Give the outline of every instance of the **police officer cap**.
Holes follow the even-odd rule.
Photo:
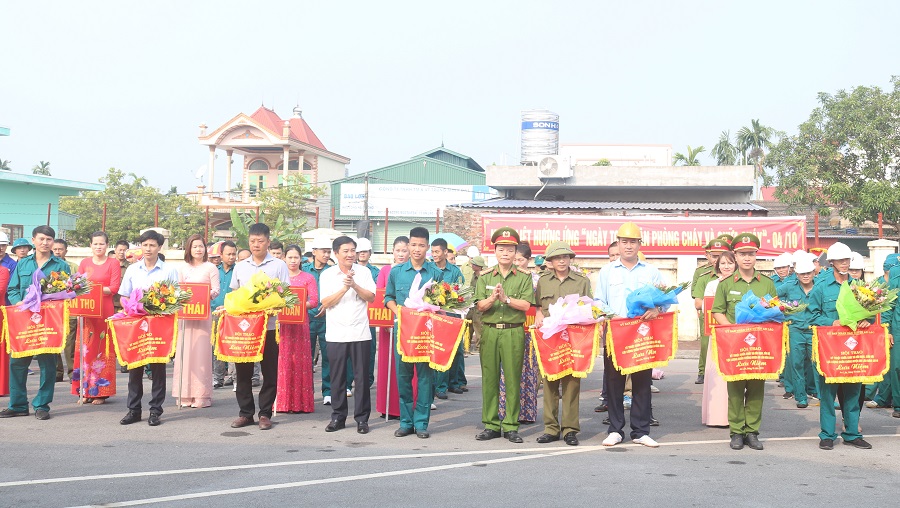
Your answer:
[[[503,227],[496,230],[491,237],[492,244],[497,245],[518,245],[519,241],[519,235],[516,230],[510,227]]]
[[[722,239],[726,241],[726,242],[730,244],[733,242],[734,238],[731,234],[724,233],[717,236],[718,239]]]
[[[720,253],[731,250],[730,245],[725,240],[720,238],[717,238],[710,241],[707,248],[711,253]]]
[[[555,241],[549,244],[544,255],[545,259],[549,260],[557,256],[566,255],[573,257],[575,256],[575,253],[567,243],[563,241]]]
[[[736,252],[738,251],[747,250],[757,251],[760,247],[760,241],[758,237],[752,233],[740,233],[733,238],[732,245],[732,250]]]

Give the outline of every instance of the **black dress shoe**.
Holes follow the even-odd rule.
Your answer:
[[[213,388],[216,389],[221,388],[225,385],[221,382],[216,382],[213,384]]]
[[[447,400],[448,398],[448,394],[447,396],[446,392],[437,392],[436,394],[435,392],[435,397],[442,400]]]
[[[22,416],[29,416],[30,412],[26,409],[25,411],[15,411],[8,408],[4,408],[0,413],[0,418],[6,418]]]
[[[752,449],[757,450],[763,450],[763,445],[758,438],[758,434],[754,433],[750,433],[744,436],[744,440],[746,445]]]
[[[576,446],[580,443],[577,437],[576,432],[572,431],[572,432],[567,433],[564,438],[565,443],[568,445],[572,446]]]
[[[833,440],[829,439],[822,439],[819,444],[819,448],[823,450],[833,450]]]
[[[483,431],[476,435],[476,440],[483,441],[489,440],[501,437],[501,432],[496,430],[488,429],[484,429]]]
[[[872,448],[871,444],[870,444],[861,438],[859,438],[852,440],[845,440],[842,442],[846,445],[854,446],[854,447],[862,449],[870,449]]]
[[[412,434],[415,432],[414,429],[410,428],[404,428],[400,427],[394,432],[394,436],[397,437],[404,437]]]
[[[160,415],[155,413],[151,413],[148,419],[148,425],[151,426],[158,426],[161,424]]]
[[[797,403],[796,406],[798,408],[806,408],[808,407],[808,403]]]
[[[462,389],[458,388],[449,388],[448,391],[452,393],[459,394],[460,394],[464,393]]]
[[[121,373],[127,373],[128,371],[128,370],[127,366],[120,366],[120,369],[119,369]]]
[[[357,432],[360,434],[367,434],[369,431],[369,427],[367,422],[358,422],[357,428]]]
[[[535,440],[539,443],[544,444],[554,442],[559,440],[560,438],[559,434],[553,435],[544,433]]]
[[[141,416],[141,411],[129,410],[125,417],[120,420],[120,425],[127,425],[135,423],[141,421],[142,417]]]
[[[345,428],[345,422],[336,420],[332,420],[325,428],[325,432],[334,432]]]
[[[900,411],[894,410],[891,415],[893,418],[900,418]]]
[[[793,398],[793,394],[790,392],[786,392],[782,395],[783,399],[789,399]]]
[[[731,449],[735,450],[739,450],[743,449],[744,445],[744,436],[740,434],[734,434],[731,436],[730,445]]]
[[[594,408],[594,412],[604,412],[608,411],[608,405],[605,403],[601,403],[601,404],[597,406]]]
[[[701,375],[703,374],[699,375],[698,375],[696,380],[695,383],[696,384],[701,385],[699,384],[704,384],[705,379],[705,375]]]
[[[503,437],[507,438],[510,442],[515,443],[523,443],[523,440],[519,435],[517,431],[508,431],[503,434]]]
[[[649,422],[649,426],[653,426],[657,427],[660,425],[659,420],[658,420],[655,418],[651,417]]]
[[[469,391],[467,387],[465,386],[461,386],[459,389],[463,392],[467,392]]]
[[[602,422],[603,425],[610,425],[610,419],[611,418],[607,417],[603,419]]]
[[[426,430],[417,430],[416,433],[417,437],[421,439],[426,439],[430,437],[430,433]]]
[[[39,409],[35,411],[35,416],[37,420],[48,420],[50,417],[49,410]]]

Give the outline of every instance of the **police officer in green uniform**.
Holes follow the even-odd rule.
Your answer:
[[[545,254],[545,259],[549,268],[540,276],[535,293],[536,304],[539,308],[536,316],[534,326],[539,328],[544,318],[549,315],[548,307],[562,297],[573,295],[593,297],[589,279],[584,274],[571,270],[571,260],[575,257],[575,253],[565,241],[555,241],[548,245]],[[544,434],[537,438],[537,443],[547,443],[559,440],[561,432],[567,445],[578,446],[577,434],[580,430],[579,415],[580,378],[568,375],[553,381],[543,378],[543,408]],[[560,388],[562,401],[562,419],[559,418],[560,407]]]
[[[706,246],[706,253],[709,264],[698,267],[694,275],[691,288],[691,295],[694,299],[695,306],[698,311],[698,324],[700,336],[700,353],[698,365],[698,374],[695,384],[703,384],[705,377],[705,368],[709,337],[704,331],[705,314],[703,310],[703,301],[706,287],[708,283],[716,278],[715,265],[722,253],[730,249],[730,244],[724,239],[718,237],[709,241]]]
[[[735,308],[737,304],[747,292],[752,291],[756,296],[775,295],[776,291],[773,281],[755,269],[757,251],[761,245],[757,236],[751,233],[742,233],[735,236],[732,247],[739,269],[733,276],[723,280],[718,285],[712,310],[714,318],[718,324],[726,325],[735,323]],[[728,401],[728,415],[731,438],[730,447],[736,450],[742,449],[745,444],[754,450],[762,450],[763,446],[758,438],[765,387],[765,380],[745,380],[727,383]]]
[[[503,227],[495,231],[491,238],[498,264],[494,269],[480,275],[477,280],[475,293],[476,309],[481,312],[483,325],[480,348],[480,359],[482,370],[482,419],[485,429],[475,437],[481,441],[497,438],[502,436],[514,443],[524,442],[518,433],[520,406],[520,386],[524,357],[524,331],[525,313],[534,303],[532,275],[517,270],[513,264],[520,236],[513,228]],[[506,377],[506,417],[501,421],[499,417],[499,388],[501,363]]]
[[[820,440],[819,447],[824,450],[832,450],[836,437],[836,418],[834,402],[840,390],[843,394],[841,407],[844,429],[841,435],[844,444],[863,449],[871,449],[871,444],[864,440],[859,429],[859,419],[861,407],[860,396],[862,385],[858,383],[827,383],[826,378],[821,376],[818,389],[820,398]],[[851,251],[844,243],[837,242],[828,248],[827,259],[833,269],[825,276],[814,287],[810,293],[808,309],[812,315],[812,326],[840,326],[836,303],[842,285],[850,280],[849,270]],[[865,328],[871,325],[867,320],[861,320],[858,324],[858,328]]]

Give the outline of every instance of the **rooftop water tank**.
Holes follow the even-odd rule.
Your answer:
[[[522,164],[533,163],[540,160],[543,156],[558,154],[559,144],[559,115],[548,110],[536,110],[526,110],[522,112],[521,131],[521,155],[520,159]]]

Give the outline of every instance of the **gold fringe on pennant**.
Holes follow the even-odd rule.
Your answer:
[[[532,348],[533,348],[541,376],[550,381],[554,381],[570,375],[577,378],[586,378],[589,373],[593,370],[597,353],[599,349],[600,323],[595,323],[594,328],[592,342],[592,348],[590,364],[587,370],[583,372],[577,371],[570,367],[559,373],[551,375],[547,375],[544,368],[537,343],[538,339],[537,334],[537,328],[530,329],[531,334]]]
[[[8,325],[7,310],[7,306],[0,306],[0,312],[2,312],[3,317],[2,324],[2,328],[0,328],[0,347],[6,347],[6,353],[10,354],[11,351],[10,346]]]
[[[9,335],[7,312],[7,306],[2,307],[3,317],[3,324],[1,341],[6,343],[7,352],[11,358],[23,358],[30,357],[42,354],[58,354],[64,351],[70,330],[69,321],[69,300],[63,300],[63,332],[62,346],[58,347],[48,347],[40,348],[23,352],[13,352],[11,349],[11,343]]]
[[[781,323],[782,329],[782,335],[781,339],[783,352],[782,352],[780,365],[776,372],[772,374],[750,373],[734,375],[724,375],[721,370],[718,359],[718,350],[716,340],[716,327],[712,327],[712,335],[711,333],[713,361],[717,371],[722,379],[727,382],[732,382],[748,380],[777,380],[784,369],[789,346],[789,331],[786,323]]]
[[[672,348],[672,354],[666,359],[644,364],[638,366],[626,368],[620,368],[616,357],[612,335],[612,326],[607,326],[606,349],[610,356],[614,367],[617,370],[623,375],[628,375],[645,370],[667,366],[670,361],[675,357],[678,349],[678,311],[674,311],[672,339],[673,343]]]
[[[440,365],[429,360],[429,366],[433,369],[439,372],[447,372],[451,367],[457,354],[459,354],[458,350],[459,346],[463,339],[469,326],[470,320],[463,319],[463,324],[458,335],[453,344],[452,353],[448,362],[446,365]]]
[[[835,384],[850,383],[869,384],[883,381],[885,375],[890,368],[890,354],[889,326],[886,324],[880,324],[885,333],[884,340],[885,344],[886,364],[884,369],[879,375],[865,376],[831,377],[826,377],[821,368],[821,364],[819,352],[818,326],[812,326],[812,352],[811,356],[817,370],[826,384]]]
[[[262,340],[256,355],[252,356],[232,357],[234,356],[223,355],[219,353],[219,347],[220,333],[222,326],[222,322],[226,314],[224,312],[218,320],[213,345],[213,352],[218,360],[223,361],[237,363],[254,363],[262,361],[268,322],[270,315],[269,313],[264,313]],[[276,327],[276,341],[278,337],[277,325]]]
[[[120,365],[125,366],[129,370],[142,367],[149,364],[167,364],[170,358],[174,356],[177,349],[179,319],[173,319],[173,335],[172,348],[165,357],[148,358],[130,363],[123,361],[119,346],[118,339],[116,335],[115,328],[111,323],[116,320],[107,319],[108,327],[107,341],[111,337],[115,349],[117,361]],[[152,319],[156,316],[151,315],[147,315],[142,318]]]

